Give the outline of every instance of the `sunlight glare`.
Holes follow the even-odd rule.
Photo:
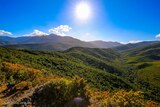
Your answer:
[[[82,20],[88,19],[90,16],[91,10],[88,4],[83,2],[82,2],[76,6],[76,14],[77,18],[81,19]]]

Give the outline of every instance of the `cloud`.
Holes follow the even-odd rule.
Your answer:
[[[59,27],[49,29],[48,32],[52,33],[63,36],[67,36],[66,35],[65,33],[70,31],[72,28],[67,25],[62,25],[58,26]]]
[[[30,34],[26,34],[23,36],[45,36],[49,34],[43,32],[36,29],[31,33]]]
[[[91,41],[98,40],[100,39],[90,33],[87,33],[77,36],[78,39],[85,41]]]
[[[120,42],[118,43],[124,44],[128,44],[128,41],[127,43],[125,42]]]
[[[156,34],[156,38],[159,38],[160,40],[160,32],[157,36]]]
[[[4,30],[0,30],[0,36],[7,35],[12,35],[12,33]]]
[[[141,40],[131,40],[133,41],[129,41],[128,43],[132,43],[133,44],[141,42],[144,42]]]

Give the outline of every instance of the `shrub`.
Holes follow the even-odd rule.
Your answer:
[[[81,106],[86,107],[84,106],[88,105],[89,99],[88,99],[89,97],[85,94],[87,93],[85,87],[86,89],[86,84],[84,80],[85,79],[77,78],[77,77],[72,80],[74,81],[70,81],[65,79],[54,80],[51,82],[47,84],[36,90],[34,94],[32,99],[36,106],[46,106],[63,107],[70,107]]]
[[[1,73],[0,71],[0,85],[2,85],[5,81],[6,78],[5,77],[4,73]]]
[[[113,96],[108,100],[108,105],[113,106],[128,107],[139,107],[144,106],[144,99],[143,95],[141,91],[135,91],[135,92],[131,90],[131,91],[128,92],[124,90],[120,90],[120,91],[115,92]]]
[[[2,71],[5,75],[6,79],[9,80],[8,82],[13,84],[14,82],[15,84],[20,82],[23,81],[30,80],[28,81],[33,81],[39,77],[43,76],[42,75],[42,72],[39,70],[33,68],[18,64],[15,64],[7,62],[3,62],[2,65],[3,65],[2,67]]]
[[[131,91],[133,90],[126,92],[128,91],[122,90],[118,90],[120,91],[110,92],[98,92],[98,97],[96,93],[96,97],[94,97],[92,96],[91,106],[89,107],[96,107],[94,106],[99,107],[141,107],[145,105],[145,103],[143,95],[141,91]]]

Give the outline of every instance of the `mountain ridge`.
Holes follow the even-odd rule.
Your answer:
[[[51,34],[47,36],[32,36],[18,37],[14,38],[5,36],[2,37],[1,35],[0,40],[0,44],[5,47],[16,48],[20,48],[27,47],[23,49],[33,49],[32,47],[32,44],[35,48],[34,49],[39,50],[50,50],[63,51],[73,47],[80,47],[97,48],[110,48],[123,45],[117,42],[113,42],[109,41],[110,42],[100,41],[94,41],[88,42],[82,41],[78,39],[68,36],[61,36],[53,34]],[[38,47],[45,47],[44,49]],[[55,48],[59,45],[58,49]],[[59,48],[60,48],[62,49],[59,50]],[[49,47],[46,47],[47,45]],[[11,42],[6,42],[9,41]]]
[[[130,43],[125,45],[114,47],[112,48],[118,51],[122,51],[121,52],[130,50],[136,48],[145,46],[157,43],[160,43],[160,41],[141,41],[143,42],[134,43]]]

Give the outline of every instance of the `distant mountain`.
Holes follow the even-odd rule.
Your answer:
[[[60,36],[53,34],[51,34],[47,36],[27,36],[12,38],[13,37],[2,36],[0,37],[0,41],[12,41],[16,43],[17,44],[34,44],[41,43],[56,42],[80,42],[80,40],[67,36]]]
[[[15,44],[14,38],[13,38],[6,36],[0,36],[0,45],[6,45],[11,44]]]
[[[117,42],[113,42],[97,41],[88,42],[82,41],[78,39],[72,37],[66,36],[60,36],[53,34],[51,34],[47,36],[40,36],[24,37],[20,37],[14,38],[8,37],[4,36],[6,37],[1,36],[0,39],[0,44],[6,47],[12,48],[25,49],[42,50],[50,50],[63,51],[69,48],[74,47],[80,47],[97,48],[111,48],[116,46],[120,46],[123,45]],[[10,41],[9,43],[5,41]]]
[[[130,43],[128,44],[115,47],[112,48],[116,50],[119,51],[125,51],[139,47],[146,46],[151,44],[160,43],[160,41],[142,41],[144,42],[134,43]]]
[[[4,45],[15,44],[15,42],[11,41],[0,41],[0,46]]]
[[[72,47],[72,45],[63,43],[56,43],[50,42],[52,43],[48,43],[34,44],[22,44],[8,45],[4,45],[4,47],[17,49],[21,49],[34,50],[48,50],[59,51],[63,51]]]
[[[117,42],[113,42],[109,41],[108,42],[104,41],[90,41],[92,42],[88,42],[90,43],[96,47],[103,48],[109,48],[118,46],[122,46],[123,45]]]
[[[141,47],[133,49],[131,49],[125,52],[128,53],[128,56],[136,56],[137,57],[138,55],[138,61],[146,61],[150,60],[148,61],[156,60],[160,60],[160,42],[158,43],[156,43]]]

